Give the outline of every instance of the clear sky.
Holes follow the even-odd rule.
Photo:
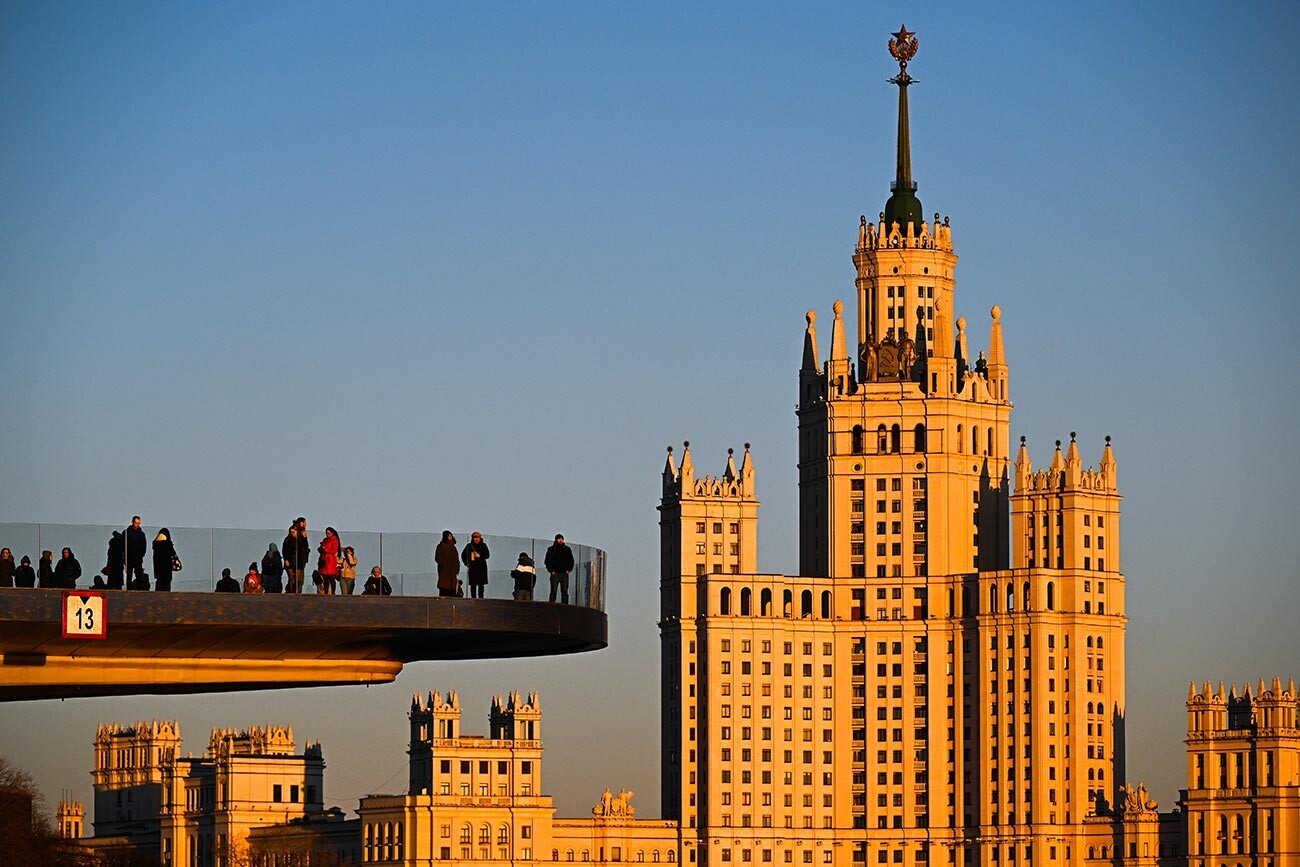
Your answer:
[[[720,472],[727,449],[752,441],[760,496],[760,568],[796,569],[795,383],[806,309],[852,301],[857,217],[882,209],[893,173],[896,92],[885,42],[902,20],[920,36],[911,101],[914,172],[926,210],[951,215],[959,255],[957,309],[970,320],[971,351],[986,344],[989,306],[1002,305],[1017,437],[1027,435],[1037,464],[1074,429],[1089,464],[1113,435],[1124,502],[1123,565],[1128,578],[1128,777],[1146,780],[1165,809],[1182,783],[1186,683],[1300,675],[1300,542],[1294,505],[1300,483],[1296,247],[1300,237],[1300,18],[1293,3],[1254,3],[935,4],[882,11],[879,4],[6,3],[0,7],[0,521],[123,523],[138,512],[149,526],[281,527],[299,513],[322,527],[565,535],[609,550],[610,649],[596,654],[533,661],[411,665],[391,687],[0,705],[0,749],[36,774],[48,794],[87,797],[95,723],[176,717],[196,754],[213,726],[283,722],[325,745],[328,801],[355,810],[357,796],[404,785],[407,704],[412,691],[460,689],[468,732],[485,732],[488,696],[513,689],[541,690],[547,790],[565,815],[583,815],[605,786],[635,789],[639,815],[658,815],[657,502],[664,445],[690,438],[700,471]]]

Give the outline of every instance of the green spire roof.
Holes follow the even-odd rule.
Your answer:
[[[915,194],[918,187],[912,177],[910,151],[910,137],[908,107],[908,86],[916,81],[907,73],[907,65],[918,49],[918,41],[913,33],[902,26],[889,42],[890,53],[900,64],[900,73],[888,81],[899,86],[899,102],[896,159],[896,177],[891,186],[892,193],[885,206],[884,215],[885,231],[889,231],[894,222],[899,222],[900,231],[905,233],[907,223],[912,223],[915,232],[919,234],[923,217],[923,209],[920,201]]]

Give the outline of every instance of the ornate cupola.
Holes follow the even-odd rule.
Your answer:
[[[884,208],[884,222],[887,231],[897,221],[901,232],[907,235],[907,224],[911,224],[914,232],[919,235],[923,218],[923,211],[921,203],[915,194],[918,187],[912,176],[910,154],[910,141],[908,103],[908,86],[916,81],[907,71],[908,62],[916,55],[919,44],[914,32],[909,32],[903,25],[888,43],[890,53],[899,64],[900,73],[888,80],[899,87],[898,120],[896,152],[896,178],[891,184],[891,195]]]

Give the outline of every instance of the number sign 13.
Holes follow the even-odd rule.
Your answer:
[[[62,624],[62,634],[63,638],[102,639],[106,637],[106,601],[103,593],[94,591],[73,591],[63,593]]]

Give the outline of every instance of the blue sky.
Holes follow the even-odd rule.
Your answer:
[[[571,659],[410,666],[394,686],[205,697],[107,699],[0,706],[0,751],[20,758],[47,788],[86,795],[95,722],[175,716],[196,753],[211,726],[282,722],[325,745],[328,799],[354,809],[357,795],[401,788],[409,693],[456,687],[468,709],[466,731],[485,730],[488,695],[516,688],[542,691],[547,782],[564,815],[582,814],[605,786],[634,788],[641,815],[658,813],[657,496],[663,446],[689,438],[703,470],[721,471],[727,448],[753,442],[761,500],[760,568],[796,569],[794,392],[805,310],[852,298],[857,215],[881,210],[893,175],[895,92],[885,42],[901,14],[858,4],[304,4],[6,4],[0,7],[0,319],[6,336],[0,387],[0,521],[115,523],[141,513],[148,525],[278,527],[297,515],[351,530],[435,530],[447,525],[522,535],[565,535],[610,551],[610,649]],[[1017,437],[1027,435],[1037,463],[1074,429],[1089,463],[1114,436],[1124,499],[1124,568],[1129,580],[1129,778],[1146,780],[1166,808],[1181,783],[1186,682],[1299,675],[1300,550],[1293,507],[1300,466],[1290,435],[1300,422],[1293,330],[1300,304],[1291,252],[1300,233],[1298,30],[1293,4],[1252,4],[1231,13],[1209,3],[929,5],[903,19],[922,41],[911,96],[913,164],[925,208],[951,216],[959,256],[957,310],[969,320],[973,349],[986,343],[988,307],[1002,305]]]

